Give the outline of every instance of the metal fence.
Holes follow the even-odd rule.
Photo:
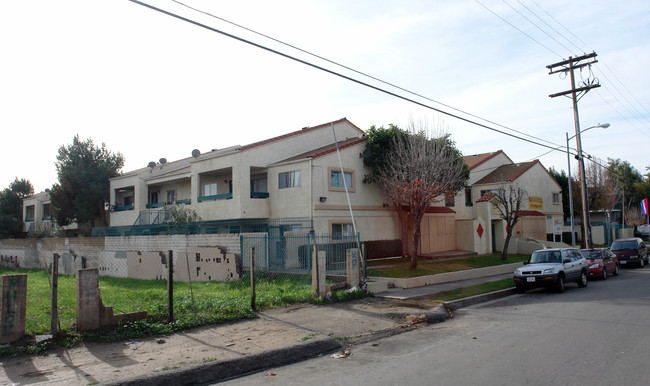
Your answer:
[[[48,333],[51,327],[50,310],[52,293],[56,292],[58,319],[56,323],[58,331],[74,331],[76,323],[76,289],[75,272],[80,269],[97,269],[99,276],[99,291],[102,303],[115,314],[122,314],[146,311],[148,321],[168,322],[172,321],[199,325],[251,316],[254,309],[280,306],[313,300],[312,275],[313,251],[325,251],[327,277],[330,283],[346,280],[348,250],[353,249],[359,258],[359,235],[320,235],[299,230],[299,226],[286,223],[280,226],[267,227],[268,232],[239,234],[205,235],[180,234],[161,237],[124,237],[106,238],[101,244],[102,248],[95,257],[87,258],[82,249],[95,238],[89,238],[70,241],[66,252],[39,256],[22,256],[20,262],[32,260],[33,265],[27,269],[13,256],[0,266],[0,274],[28,273],[27,315],[27,332],[34,334]],[[354,268],[363,277],[363,260],[356,259]],[[42,243],[51,243],[52,249],[63,243],[43,238]],[[155,242],[166,242],[166,249],[158,250]],[[251,271],[251,253],[255,250],[254,267]]]

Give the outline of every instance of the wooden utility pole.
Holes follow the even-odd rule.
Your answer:
[[[595,58],[597,55],[594,51],[593,53],[573,58],[569,57],[570,59],[546,66],[550,70],[549,75],[557,73],[569,73],[571,82],[571,89],[566,91],[549,95],[549,97],[553,98],[561,96],[571,95],[573,105],[577,154],[576,157],[579,162],[579,171],[581,183],[582,212],[583,224],[583,240],[586,248],[591,248],[591,232],[587,196],[586,176],[585,171],[580,132],[579,116],[578,111],[578,100],[591,89],[601,87],[597,80],[586,79],[580,87],[576,88],[574,70],[582,68],[597,63]]]

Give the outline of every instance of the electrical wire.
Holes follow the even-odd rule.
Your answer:
[[[518,14],[543,33],[565,49],[569,52],[571,52],[571,50],[562,43],[556,39],[535,23],[510,4],[504,0],[502,0],[502,1]]]
[[[437,112],[473,125],[487,129],[504,135],[547,148],[554,149],[554,147],[497,129],[489,126],[449,112],[406,97],[359,80],[323,67],[299,58],[292,56],[271,48],[218,29],[188,18],[160,8],[137,0],[128,0],[134,3],[200,27],[266,51],[311,67],[369,88]],[[557,147],[559,145],[553,144]]]
[[[410,94],[437,104],[488,123],[537,140],[551,144],[555,143],[535,136],[506,126],[452,106],[399,86],[395,84],[381,79],[364,72],[355,69],[301,48],[268,35],[257,31],[242,25],[213,14],[191,6],[178,0],[171,0],[171,1],[194,11],[216,19],[275,42],[311,56],[329,63],[366,77]]]
[[[539,41],[516,26],[508,21],[477,0],[473,0],[495,16],[512,27],[538,44],[546,49],[550,52],[563,59],[565,59],[564,57]]]

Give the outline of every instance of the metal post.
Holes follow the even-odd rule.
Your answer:
[[[576,245],[575,239],[574,222],[574,214],[572,196],[572,183],[571,170],[570,161],[569,142],[568,131],[566,134],[567,152],[568,174],[568,186],[569,192],[570,214],[571,236],[572,246],[575,247]]]
[[[251,247],[250,250],[250,254],[251,258],[250,263],[250,274],[251,294],[251,307],[253,311],[256,311],[256,300],[255,277],[255,247]]]
[[[58,253],[53,253],[52,272],[52,282],[51,305],[51,333],[55,338],[58,332],[57,328],[58,314],[58,261],[60,257]]]
[[[168,270],[168,279],[167,283],[168,295],[168,322],[171,323],[173,322],[173,251],[169,249],[168,254],[167,264]]]

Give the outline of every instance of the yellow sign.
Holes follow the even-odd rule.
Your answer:
[[[529,205],[529,209],[543,210],[543,199],[542,197],[534,196],[530,196],[528,197]]]

